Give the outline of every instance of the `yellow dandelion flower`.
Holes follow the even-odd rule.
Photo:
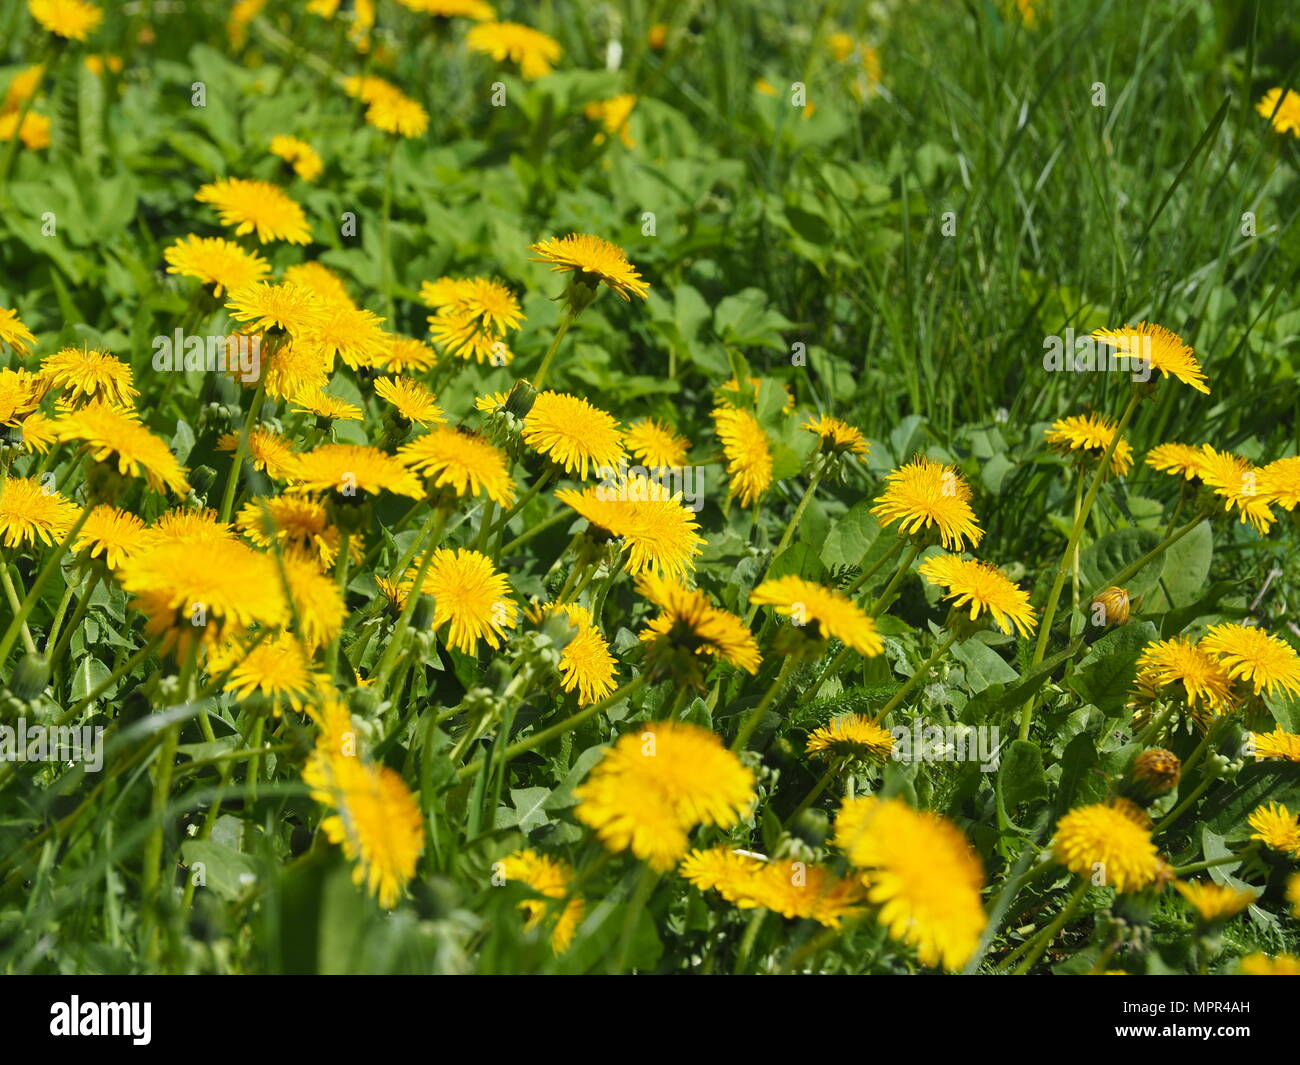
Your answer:
[[[326,300],[323,317],[309,328],[307,339],[322,351],[328,362],[335,354],[353,369],[371,366],[388,346],[388,338],[381,327],[384,320],[371,312],[341,300]]]
[[[986,562],[962,559],[951,555],[936,555],[924,561],[917,569],[931,584],[948,589],[944,599],[953,601],[953,609],[962,610],[969,604],[969,619],[974,622],[986,610],[1002,633],[1013,635],[1013,626],[1023,636],[1028,636],[1037,625],[1037,619],[1031,606],[1028,593],[1021,589],[996,566]]]
[[[213,286],[213,295],[219,298],[227,291],[234,290],[261,281],[270,274],[270,264],[255,252],[247,251],[238,244],[220,237],[200,237],[192,234],[181,238],[163,251],[168,273],[195,278],[203,284]]]
[[[892,938],[915,947],[922,965],[960,969],[973,955],[987,921],[981,901],[983,873],[979,859],[956,826],[933,812],[912,810],[903,800],[868,797],[845,800],[836,816],[834,842],[854,866],[867,872],[868,900],[879,908],[877,919]]]
[[[369,104],[385,96],[400,95],[401,91],[396,85],[380,77],[372,75],[351,76],[343,80],[342,86],[346,94],[365,103]]]
[[[844,917],[861,911],[866,900],[866,889],[860,880],[842,879],[822,866],[788,859],[764,860],[732,850],[724,845],[705,851],[694,850],[682,861],[678,871],[687,880],[702,890],[715,890],[739,909],[761,906],[790,919],[811,918],[828,927],[838,928]]]
[[[1198,474],[1204,484],[1225,500],[1225,512],[1230,514],[1236,508],[1243,524],[1249,522],[1261,533],[1266,533],[1269,527],[1276,519],[1270,508],[1270,497],[1260,490],[1259,480],[1263,472],[1244,459],[1227,452],[1220,452],[1207,444],[1202,447],[1201,465]]]
[[[827,453],[865,457],[869,451],[869,445],[862,433],[854,427],[834,417],[824,415],[814,418],[810,417],[802,428],[819,436],[821,450]]]
[[[1255,830],[1249,838],[1263,842],[1267,847],[1300,859],[1300,814],[1292,814],[1285,805],[1272,802],[1255,808],[1247,818],[1248,826]]]
[[[1251,741],[1254,753],[1258,760],[1274,758],[1284,759],[1291,762],[1300,762],[1300,735],[1285,731],[1279,724],[1272,733],[1251,733]]]
[[[371,364],[381,371],[397,374],[413,371],[426,371],[432,369],[437,363],[437,354],[431,346],[417,339],[401,336],[388,336],[384,348],[373,356]]]
[[[1173,886],[1197,912],[1202,922],[1209,924],[1224,921],[1246,910],[1258,897],[1258,892],[1247,891],[1207,881],[1189,882],[1176,880]]]
[[[139,392],[133,387],[131,366],[109,353],[93,349],[64,348],[42,360],[39,375],[46,387],[62,390],[70,402],[76,403],[82,399],[98,398],[118,406],[130,406]]]
[[[333,360],[321,346],[311,343],[288,342],[277,345],[263,362],[263,375],[265,391],[268,397],[284,400],[292,400],[309,393],[318,401],[329,379]],[[334,403],[328,407],[330,416],[337,417],[342,409]]]
[[[15,548],[25,545],[54,544],[62,540],[77,520],[80,510],[78,506],[50,489],[37,478],[10,477],[3,483],[3,493],[0,497],[0,540],[6,547]]]
[[[332,569],[341,543],[341,534],[337,527],[330,524],[326,507],[320,502],[301,494],[254,499],[243,506],[236,518],[236,524],[240,531],[259,547],[268,548],[275,543],[315,556],[323,570]],[[352,536],[349,542],[350,556],[359,561],[361,556],[359,536]]]
[[[437,549],[420,590],[434,598],[433,629],[448,625],[447,646],[473,655],[481,638],[493,649],[500,647],[506,630],[517,626],[518,608],[510,597],[510,587],[505,575],[497,571],[490,558],[473,549]]]
[[[1273,128],[1280,133],[1289,133],[1300,138],[1300,93],[1290,89],[1284,90],[1278,86],[1267,91],[1258,103],[1256,109],[1261,116],[1270,119]]]
[[[110,505],[102,505],[94,507],[77,536],[72,549],[77,552],[88,551],[91,558],[103,557],[108,567],[115,570],[132,554],[147,547],[151,541],[144,522],[135,515]]]
[[[50,134],[51,122],[49,118],[34,111],[29,111],[25,116],[15,111],[0,114],[0,141],[9,141],[17,137],[27,150],[38,150],[48,148],[51,142]]]
[[[292,491],[333,492],[345,498],[356,498],[360,493],[375,494],[386,491],[416,499],[422,498],[424,493],[420,480],[395,457],[370,446],[336,443],[320,445],[311,452],[295,455],[289,465],[289,480],[293,481]]]
[[[1300,873],[1293,873],[1288,880],[1286,892],[1287,900],[1290,904],[1292,908],[1292,916],[1300,917]]]
[[[294,453],[290,442],[284,437],[270,429],[260,427],[250,430],[248,442],[248,457],[255,469],[264,471],[274,479],[281,480],[287,478]],[[218,449],[225,452],[236,452],[239,441],[239,433],[231,432],[220,436],[217,445]]]
[[[283,580],[277,572],[276,587],[282,597],[284,615],[295,619],[303,642],[311,652],[330,643],[341,631],[347,613],[344,597],[334,577],[321,571],[317,555],[301,550],[287,550],[279,558],[279,567],[283,572]]]
[[[621,737],[604,754],[575,793],[579,801],[574,815],[594,830],[606,847],[615,853],[628,850],[660,872],[670,870],[686,852],[689,833],[699,823],[727,829],[741,818],[754,801],[753,774],[711,731],[690,724],[671,722],[647,722]]]
[[[393,909],[414,874],[424,846],[425,828],[419,807],[400,775],[387,767],[368,764],[358,758],[337,754],[317,746],[303,771],[303,780],[311,789],[312,797],[336,812],[321,822],[321,829],[332,843],[341,844],[348,859],[357,862],[352,880],[359,885],[364,884],[384,909]]]
[[[0,422],[11,425],[35,411],[45,393],[46,382],[44,378],[25,369],[12,370],[0,368]]]
[[[589,470],[613,469],[619,466],[625,455],[621,432],[615,418],[579,397],[548,390],[538,394],[524,422],[523,437],[525,444],[561,467],[566,473],[578,475],[580,479],[586,480]]]
[[[1210,393],[1206,378],[1191,347],[1170,330],[1153,323],[1142,322],[1134,326],[1126,326],[1116,329],[1101,329],[1093,331],[1092,336],[1116,349],[1116,357],[1134,359],[1139,363],[1137,370],[1147,367],[1161,373],[1164,378],[1172,376],[1204,394]]]
[[[634,475],[614,485],[600,484],[581,491],[562,489],[555,493],[556,499],[573,509],[591,525],[613,538],[621,539],[628,554],[626,569],[632,576],[653,570],[678,579],[691,572],[706,540],[698,535],[699,527],[693,512],[682,502],[680,493],[672,494],[658,482],[640,475]]]
[[[1106,452],[1115,436],[1116,425],[1112,419],[1100,414],[1088,414],[1071,416],[1056,420],[1046,433],[1047,443],[1055,450],[1067,453],[1071,451],[1095,452],[1098,458]],[[1131,446],[1121,438],[1116,445],[1111,457],[1111,469],[1114,474],[1122,476],[1128,473],[1132,465],[1133,454]]]
[[[773,463],[770,440],[755,416],[747,410],[729,407],[718,407],[712,413],[716,432],[726,457],[729,480],[729,494],[738,499],[742,507],[751,507],[766,492],[772,482]]]
[[[362,409],[320,388],[308,388],[299,392],[291,401],[291,406],[296,410],[305,412],[332,421],[361,421],[365,417]]]
[[[584,914],[584,901],[576,896],[569,898],[575,871],[567,863],[540,855],[529,848],[512,853],[500,862],[500,871],[507,881],[519,881],[547,899],[569,900],[560,911],[550,938],[552,948],[557,954],[565,951],[571,943]],[[540,899],[525,899],[518,904],[526,917],[525,929],[530,931],[538,927],[553,908]]]
[[[260,332],[283,329],[297,340],[311,336],[324,325],[327,307],[323,300],[309,289],[291,282],[273,283],[257,282],[232,291],[226,304],[232,318],[237,321],[247,323],[250,330]]]
[[[1151,837],[1151,821],[1140,808],[1125,799],[1116,799],[1109,803],[1088,805],[1072,810],[1058,821],[1053,848],[1056,859],[1077,875],[1093,881],[1100,875],[1103,884],[1123,893],[1140,890],[1155,881],[1159,871],[1157,849]]]
[[[193,549],[202,548],[213,542],[237,542],[237,537],[231,525],[218,520],[217,512],[212,508],[190,509],[177,508],[167,511],[156,519],[147,529],[147,542],[150,547],[165,544],[185,544]]]
[[[355,306],[342,279],[335,272],[317,260],[286,267],[283,273],[283,281],[307,289],[327,305],[340,304],[348,306]]]
[[[106,462],[115,455],[119,472],[125,476],[144,477],[154,492],[163,493],[167,488],[181,496],[189,495],[190,487],[186,479],[187,471],[177,460],[165,442],[142,425],[136,413],[97,400],[61,416],[55,423],[54,431],[60,441],[84,442],[93,461]]]
[[[1272,958],[1261,953],[1255,953],[1241,959],[1240,970],[1243,975],[1300,975],[1300,957],[1284,953]]]
[[[301,206],[276,186],[260,181],[235,178],[224,178],[199,188],[195,200],[212,205],[217,211],[221,224],[234,227],[236,236],[254,232],[260,244],[280,240],[293,244],[308,244],[311,240],[311,231]]]
[[[590,705],[612,693],[617,687],[617,662],[610,652],[608,643],[595,623],[590,610],[576,603],[562,604],[547,603],[529,607],[524,613],[535,623],[539,623],[547,616],[560,615],[575,632],[562,650],[558,667],[565,692],[578,691],[578,703],[583,706]]]
[[[477,277],[469,279],[440,278],[437,282],[422,282],[421,300],[437,311],[427,319],[430,332],[436,344],[458,358],[501,366],[508,365],[514,357],[503,340],[508,331],[517,329],[524,319],[517,297],[502,283],[488,278]]]
[[[440,18],[466,17],[478,21],[489,21],[495,19],[496,15],[494,8],[484,0],[399,0],[402,5],[415,12],[430,14]]]
[[[660,608],[661,614],[647,622],[639,639],[666,650],[680,663],[687,666],[687,677],[691,676],[696,656],[719,658],[752,674],[757,674],[761,659],[757,643],[751,631],[740,618],[714,605],[702,591],[687,588],[678,581],[651,573],[644,573],[636,581],[637,592]]]
[[[206,667],[210,677],[217,677],[229,673],[222,690],[232,693],[237,701],[242,702],[255,698],[267,699],[277,716],[285,703],[299,712],[330,683],[328,676],[312,668],[311,662],[298,640],[288,633],[280,633],[272,637],[252,644],[237,639],[214,649],[208,656]]]
[[[103,14],[100,8],[83,0],[28,0],[28,7],[32,16],[46,31],[67,39],[83,41],[102,23]]]
[[[1292,456],[1270,462],[1259,470],[1257,487],[1260,493],[1272,502],[1288,511],[1293,511],[1300,502],[1300,456]]]
[[[1203,706],[1212,711],[1225,710],[1231,703],[1231,678],[1224,666],[1190,638],[1178,637],[1170,640],[1153,642],[1146,645],[1136,662],[1138,694],[1151,698],[1161,689],[1174,685],[1181,686],[1183,696],[1190,707]]]
[[[388,133],[394,133],[409,139],[423,135],[428,129],[428,114],[421,104],[400,92],[394,92],[376,97],[369,105],[365,115],[366,122],[375,128]]]
[[[599,144],[604,143],[608,135],[618,135],[626,148],[635,148],[635,142],[631,136],[628,124],[631,113],[635,107],[638,99],[635,94],[620,94],[612,98],[602,101],[593,101],[586,106],[584,113],[587,118],[601,123],[603,131],[596,134],[595,143]]]
[[[1145,459],[1146,464],[1155,470],[1181,476],[1188,481],[1199,479],[1202,475],[1204,457],[1200,449],[1186,445],[1170,442],[1151,449]]]
[[[781,389],[785,398],[781,413],[791,413],[794,409],[795,403],[793,395],[788,386],[782,383],[751,376],[748,381],[753,393],[754,407],[762,405],[764,388],[769,384]],[[740,384],[734,376],[715,391],[715,397],[719,405],[732,406],[740,394]]]
[[[0,345],[6,346],[19,356],[26,356],[36,342],[36,338],[20,319],[16,311],[0,307]]]
[[[651,418],[645,418],[632,423],[625,433],[625,444],[629,453],[650,468],[677,468],[685,466],[690,442],[675,433],[673,429]]]
[[[375,381],[375,393],[392,406],[404,421],[423,426],[445,423],[447,418],[436,404],[434,394],[419,382],[408,378],[395,378],[382,377]]]
[[[270,142],[269,151],[289,164],[301,179],[308,182],[314,181],[323,172],[323,163],[320,156],[311,145],[297,138],[286,135],[276,135]]]
[[[1271,695],[1300,694],[1300,658],[1290,644],[1265,632],[1260,627],[1235,624],[1212,625],[1199,644],[1202,650],[1218,658],[1226,668],[1229,676],[1250,682],[1256,695],[1266,690]]]
[[[482,493],[503,508],[511,505],[515,497],[515,486],[509,472],[509,460],[505,453],[479,434],[458,428],[440,427],[405,444],[399,450],[399,458],[410,468],[430,479],[435,488],[449,487],[460,497]]]
[[[256,624],[278,626],[287,620],[274,561],[235,540],[213,538],[200,545],[182,541],[160,542],[125,557],[117,572],[122,588],[133,596],[132,606],[147,616],[146,632],[163,637],[163,650],[175,649],[183,655],[193,639],[209,646],[218,645]]]
[[[24,448],[30,452],[47,453],[57,438],[54,431],[55,421],[38,411],[30,414],[16,424],[19,431],[19,441]]]
[[[34,96],[42,82],[46,71],[45,64],[34,64],[17,71],[10,80],[3,99],[0,103],[0,111],[14,111],[20,109],[24,101]]]
[[[487,55],[497,62],[508,60],[518,64],[521,75],[527,80],[534,80],[550,73],[561,56],[561,46],[556,40],[540,32],[517,22],[479,22],[467,32],[465,42],[470,51]]]
[[[886,528],[898,521],[901,531],[908,536],[933,529],[938,531],[942,545],[951,552],[978,545],[983,535],[969,501],[972,495],[969,486],[953,466],[935,463],[922,455],[886,475],[886,489],[876,500],[872,511]]]
[[[808,628],[811,636],[837,639],[864,656],[872,657],[883,653],[883,643],[874,621],[849,599],[837,591],[791,575],[765,581],[755,588],[749,597],[752,604],[773,606],[777,613],[790,617],[794,625]]]
[[[648,294],[650,285],[641,278],[637,270],[628,260],[625,252],[616,245],[593,235],[572,233],[567,237],[544,239],[528,248],[537,254],[531,261],[550,263],[552,271],[568,271],[587,284],[594,287],[601,281],[625,300],[630,300],[632,294],[644,299]]]
[[[893,750],[894,738],[892,733],[863,716],[851,714],[834,719],[827,725],[814,730],[809,736],[805,750],[806,754],[836,759],[848,759],[856,761],[882,763]]]

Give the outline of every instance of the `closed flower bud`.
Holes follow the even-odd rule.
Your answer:
[[[1162,748],[1151,748],[1140,753],[1134,763],[1131,775],[1133,796],[1143,801],[1149,801],[1173,790],[1179,782],[1181,770],[1181,762],[1173,752]]]
[[[537,393],[531,384],[526,379],[521,379],[516,382],[508,396],[505,405],[505,409],[509,414],[521,420],[527,417],[533,406]]]
[[[1127,624],[1130,614],[1130,597],[1127,590],[1117,587],[1110,587],[1099,593],[1091,602],[1089,619],[1092,626],[1099,628],[1107,628]]]
[[[49,661],[45,656],[29,652],[20,659],[11,676],[8,686],[10,693],[16,698],[24,702],[29,702],[38,697],[44,690],[49,680]]]

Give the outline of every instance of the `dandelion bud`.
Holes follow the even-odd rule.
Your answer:
[[[1142,801],[1150,801],[1171,791],[1178,783],[1181,771],[1181,763],[1177,756],[1170,751],[1162,748],[1152,748],[1141,752],[1134,763],[1131,776],[1132,782],[1131,793]]]
[[[537,393],[529,381],[520,378],[514,385],[506,400],[505,409],[509,414],[521,420],[525,418],[532,409]]]
[[[1127,624],[1130,614],[1130,595],[1126,589],[1112,586],[1102,591],[1092,600],[1089,610],[1091,624],[1097,628],[1107,628]]]
[[[20,659],[9,681],[8,689],[15,698],[24,702],[29,702],[37,698],[44,691],[49,679],[49,660],[43,655],[29,652]]]

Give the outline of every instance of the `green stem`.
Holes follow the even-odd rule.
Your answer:
[[[732,752],[738,752],[744,749],[749,739],[767,711],[771,707],[799,663],[798,656],[790,655],[785,658],[776,676],[757,706],[749,714],[740,727],[731,746]]]
[[[845,588],[844,593],[849,596],[854,596],[872,576],[891,561],[906,542],[905,538],[900,537],[895,539],[894,543],[878,560],[865,570],[849,585]]]
[[[0,581],[11,609],[16,616],[21,608],[21,603],[11,576],[7,560],[0,560]],[[21,634],[25,648],[30,653],[35,653],[37,649],[36,645],[31,635],[28,625],[24,622],[21,627]]]
[[[224,523],[230,520],[244,460],[249,451],[249,438],[263,403],[265,395],[266,374],[262,373],[254,393],[247,416],[241,429],[236,450],[224,489],[219,516],[219,520]]]
[[[336,576],[340,597],[346,604],[350,559],[350,533],[346,529],[341,532],[339,550],[336,562]],[[327,674],[333,682],[336,676],[341,642],[341,631],[334,636],[329,646],[326,657],[327,667]]]
[[[545,355],[536,375],[533,386],[537,392],[541,393],[548,372],[560,344],[576,317],[571,308],[566,307],[549,348]]]
[[[807,793],[798,805],[785,820],[782,825],[783,830],[788,829],[816,800],[823,793],[833,780],[836,774],[844,769],[848,762],[847,758],[833,759],[816,783]]]
[[[873,719],[873,723],[879,725],[887,715],[899,705],[903,699],[943,656],[957,639],[957,633],[951,630],[929,656],[913,674],[886,703]]]
[[[1081,880],[1075,891],[1055,919],[1032,941],[1024,959],[1015,970],[1015,975],[1024,975],[1039,959],[1049,946],[1051,942],[1068,921],[1082,900],[1089,886],[1088,880]]]
[[[14,616],[0,641],[0,668],[3,668],[24,624],[39,600],[43,588],[50,576],[60,564],[71,544],[89,518],[92,508],[88,505],[83,507],[79,516],[59,545],[42,566],[32,586]]]
[[[416,538],[417,544],[425,544],[422,561],[405,604],[376,670],[374,687],[377,695],[382,698],[390,675],[405,642],[406,634],[422,591],[424,580],[432,561],[447,518],[447,510],[436,506],[429,515]]]

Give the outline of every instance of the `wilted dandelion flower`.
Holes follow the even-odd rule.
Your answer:
[[[186,479],[186,471],[162,439],[156,436],[141,424],[136,413],[97,400],[61,416],[55,423],[54,431],[60,441],[84,442],[93,461],[106,462],[115,456],[118,471],[125,476],[143,477],[154,491],[161,493],[168,489],[181,496],[189,495],[190,487]]]
[[[322,821],[320,827],[332,843],[341,844],[348,859],[357,862],[352,879],[359,885],[364,884],[385,910],[395,907],[405,886],[413,877],[424,846],[425,829],[418,805],[399,774],[384,766],[378,766],[318,746],[304,768],[303,777],[315,799],[336,812]]]
[[[510,597],[510,587],[506,577],[495,568],[491,559],[477,551],[461,548],[453,549],[436,549],[420,591],[434,598],[433,629],[448,625],[447,646],[473,655],[481,638],[493,649],[500,647],[507,628],[515,628],[519,609]]]
[[[137,515],[106,504],[94,507],[76,537],[73,548],[77,552],[88,550],[91,558],[102,557],[109,569],[116,570],[128,556],[146,547],[151,542],[144,523]]]
[[[216,677],[230,673],[222,687],[241,702],[257,697],[268,699],[275,714],[280,714],[283,704],[299,710],[329,685],[329,676],[314,669],[303,647],[295,637],[287,633],[281,633],[257,643],[237,639],[213,649],[208,656],[206,667],[209,676]]]
[[[41,361],[39,376],[45,387],[63,391],[70,402],[76,403],[83,399],[99,398],[114,405],[128,407],[139,393],[133,386],[131,366],[109,353],[93,349],[82,349],[69,347],[47,357]]]
[[[864,457],[869,453],[869,445],[862,433],[857,429],[838,419],[824,414],[815,418],[811,418],[802,426],[806,430],[814,433],[819,437],[821,450],[827,453],[853,455]]]
[[[1115,422],[1104,415],[1091,413],[1063,418],[1054,422],[1046,434],[1047,443],[1056,450],[1064,452],[1076,451],[1093,452],[1100,458],[1110,446],[1115,436]],[[1112,473],[1122,476],[1131,470],[1133,453],[1131,446],[1121,438],[1116,444],[1110,460]]]
[[[972,492],[955,467],[933,462],[924,456],[919,457],[886,475],[886,487],[871,510],[885,528],[900,522],[900,531],[909,536],[934,528],[939,533],[942,545],[949,550],[959,551],[979,543],[983,535],[969,502]]]
[[[629,453],[650,468],[681,467],[685,465],[690,442],[677,434],[671,427],[666,426],[651,418],[645,418],[632,423],[625,433],[624,442]]]
[[[1260,115],[1271,120],[1273,128],[1280,133],[1289,133],[1300,138],[1300,93],[1290,89],[1284,90],[1278,86],[1267,91],[1258,103],[1256,109]]]
[[[291,401],[291,406],[296,410],[305,412],[330,421],[362,421],[365,415],[361,408],[320,388],[306,388],[295,395]]]
[[[675,580],[647,572],[636,581],[637,592],[660,608],[661,614],[647,622],[640,636],[641,640],[652,644],[651,659],[661,658],[670,669],[674,665],[683,665],[686,679],[690,679],[696,671],[697,656],[717,657],[752,674],[757,673],[761,660],[757,643],[752,633],[740,618],[714,605],[702,591],[687,588]],[[664,649],[662,655],[655,653],[655,647]]]
[[[893,734],[864,716],[852,714],[836,718],[828,724],[813,731],[809,736],[805,750],[806,754],[838,759],[849,759],[855,761],[881,763],[892,753],[894,742]]]
[[[752,604],[773,606],[777,613],[790,617],[794,625],[808,628],[811,635],[837,639],[860,654],[870,657],[883,653],[883,643],[874,621],[852,601],[839,592],[793,575],[765,581],[754,589],[749,598]]]
[[[402,93],[396,91],[379,95],[371,101],[365,115],[366,122],[383,132],[394,133],[406,138],[415,138],[425,133],[428,127],[428,114],[421,104]]]
[[[1181,476],[1188,481],[1199,479],[1202,475],[1204,457],[1200,449],[1182,444],[1172,442],[1156,446],[1149,451],[1145,460],[1147,465],[1159,471]]]
[[[1300,815],[1291,813],[1286,806],[1275,802],[1271,802],[1255,809],[1247,818],[1248,826],[1255,830],[1249,838],[1264,843],[1267,847],[1300,860]]]
[[[292,491],[333,492],[345,498],[357,497],[360,493],[375,494],[386,491],[416,499],[422,498],[424,493],[420,480],[395,457],[368,445],[332,443],[322,445],[309,452],[293,456],[289,464],[288,475]]]
[[[1031,606],[1029,594],[1021,589],[996,566],[986,562],[962,559],[952,555],[935,555],[923,562],[917,569],[931,584],[948,589],[944,599],[953,601],[953,608],[964,612],[969,605],[969,617],[972,622],[986,611],[1000,630],[1011,636],[1017,629],[1021,636],[1028,636],[1037,625],[1037,619]]]
[[[163,650],[179,649],[181,653],[196,639],[211,647],[257,624],[276,627],[287,619],[273,560],[234,540],[213,538],[200,544],[182,541],[163,542],[126,556],[117,572],[123,589],[134,596],[133,606],[147,616],[146,631],[152,636],[163,636]]]
[[[18,356],[26,356],[36,342],[36,338],[20,319],[16,311],[0,306],[0,345],[8,346]]]
[[[1300,658],[1290,644],[1267,633],[1258,627],[1235,624],[1212,625],[1199,644],[1202,650],[1218,658],[1226,668],[1229,676],[1250,682],[1256,695],[1266,690],[1270,695],[1300,694]]]
[[[1159,869],[1157,849],[1151,837],[1151,821],[1140,808],[1125,799],[1116,799],[1108,803],[1093,804],[1073,809],[1058,821],[1053,847],[1057,860],[1075,874],[1090,880],[1100,874],[1104,884],[1122,893],[1140,890],[1156,880]]]
[[[743,507],[750,507],[765,493],[772,483],[773,460],[769,438],[753,414],[746,410],[724,406],[715,409],[712,413],[718,438],[722,445],[726,459],[729,478],[729,494],[737,498]]]
[[[100,8],[83,0],[28,0],[28,8],[34,19],[47,31],[63,38],[84,41],[102,22],[103,14]]]
[[[660,872],[670,870],[687,850],[689,832],[700,823],[727,829],[742,817],[754,800],[753,775],[712,731],[689,724],[664,721],[644,723],[618,739],[604,754],[574,794],[579,801],[574,816],[593,829],[609,851],[630,851]]]
[[[297,138],[286,135],[276,135],[270,142],[269,151],[289,164],[302,180],[312,182],[323,172],[323,163],[319,155],[311,145]]]
[[[286,478],[294,452],[290,442],[284,437],[270,429],[259,427],[251,430],[248,435],[248,457],[255,469],[265,471],[268,476],[278,480]],[[239,433],[231,432],[221,436],[216,444],[219,451],[234,452],[238,449]]]
[[[457,428],[439,427],[403,445],[398,454],[401,461],[430,480],[435,488],[450,488],[460,497],[483,494],[500,506],[507,507],[514,502],[515,487],[509,471],[509,461],[505,453],[479,434]]]
[[[523,439],[528,446],[551,460],[567,472],[585,480],[590,470],[606,467],[612,469],[618,467],[625,454],[619,425],[612,416],[578,397],[549,390],[539,393],[524,422]]]
[[[868,900],[879,907],[878,919],[893,939],[913,945],[922,964],[958,970],[975,952],[987,920],[981,901],[983,873],[979,859],[957,827],[934,812],[914,810],[901,800],[866,797],[845,800],[836,816],[834,842],[854,866],[867,872]]]
[[[648,294],[650,286],[642,278],[620,247],[597,236],[574,233],[564,237],[544,239],[528,248],[537,254],[531,261],[550,263],[553,271],[570,271],[579,280],[593,287],[602,282],[626,301],[633,295],[644,299]]]
[[[1241,890],[1231,886],[1205,881],[1175,881],[1173,886],[1196,911],[1201,921],[1208,924],[1224,921],[1246,910],[1258,897],[1258,892]]]
[[[301,206],[276,186],[260,181],[235,178],[224,178],[201,187],[194,199],[214,206],[222,225],[234,227],[236,236],[254,232],[260,244],[280,240],[293,244],[308,244],[311,239],[311,231]]]
[[[1135,326],[1126,326],[1116,329],[1101,329],[1093,331],[1092,336],[1116,349],[1117,357],[1137,360],[1141,366],[1149,362],[1151,369],[1158,371],[1166,378],[1172,376],[1207,396],[1211,391],[1205,383],[1206,377],[1199,364],[1191,347],[1177,335],[1162,326],[1143,321]]]
[[[1193,640],[1186,637],[1178,637],[1170,640],[1153,642],[1146,645],[1136,662],[1136,681],[1139,695],[1153,699],[1159,690],[1171,686],[1178,686],[1189,707],[1201,706],[1212,711],[1227,709],[1231,701],[1231,679],[1226,669]]]
[[[1270,733],[1251,733],[1251,741],[1255,757],[1259,759],[1279,758],[1292,762],[1300,762],[1300,735],[1288,732],[1279,725]]]
[[[445,423],[447,418],[436,403],[434,394],[419,382],[408,378],[395,378],[381,377],[374,382],[375,393],[389,404],[405,421],[422,426]]]
[[[1260,490],[1259,482],[1262,472],[1246,460],[1227,452],[1220,452],[1207,444],[1202,446],[1202,456],[1198,475],[1204,484],[1225,500],[1225,512],[1230,514],[1235,508],[1239,513],[1242,524],[1249,522],[1261,533],[1266,533],[1275,519],[1269,505],[1270,498]]]
[[[61,495],[51,490],[36,477],[27,478],[10,476],[3,482],[3,493],[0,497],[0,541],[8,548],[42,544],[52,545],[62,540],[75,523],[80,511],[78,506]]]
[[[519,881],[549,899],[564,899],[569,895],[574,876],[574,869],[565,862],[540,855],[529,848],[515,852],[500,861],[501,873],[508,880]],[[568,901],[560,912],[550,938],[552,948],[557,954],[565,951],[571,943],[584,912],[584,900],[575,896]],[[540,925],[551,907],[543,900],[525,899],[518,904],[526,918],[525,930],[531,931]]]
[[[693,512],[683,504],[680,494],[671,494],[656,481],[638,475],[625,479],[614,489],[604,484],[589,487],[584,490],[562,489],[555,493],[556,499],[574,510],[592,526],[610,537],[621,539],[627,552],[627,570],[632,576],[652,570],[678,579],[692,571],[705,540],[698,535],[699,527]]]
[[[482,22],[468,30],[465,42],[470,51],[488,55],[497,62],[509,60],[518,64],[521,76],[528,80],[534,80],[550,73],[561,54],[561,46],[557,41],[545,34],[521,24],[510,22]]]
[[[270,264],[255,252],[247,251],[238,244],[220,237],[200,237],[192,234],[181,238],[163,251],[168,273],[195,278],[204,284],[213,286],[213,296],[220,298],[224,293],[264,280],[270,273]]]

